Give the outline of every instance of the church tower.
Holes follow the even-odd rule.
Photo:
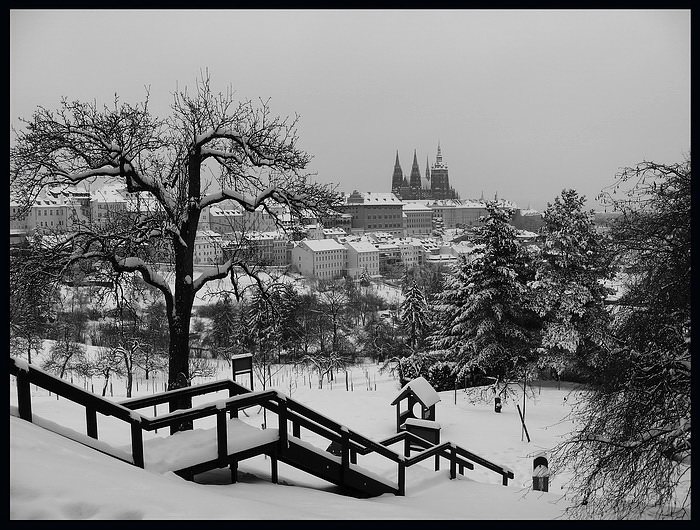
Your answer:
[[[398,151],[397,149],[395,164],[393,172],[392,181],[392,193],[400,194],[400,190],[404,183],[404,177],[403,172],[400,165]]]
[[[414,150],[414,155],[412,167],[409,179],[409,183],[410,193],[412,199],[416,199],[420,198],[422,184],[421,181],[421,177],[419,167],[417,161],[417,157],[416,150]]]
[[[440,143],[438,142],[436,161],[432,168],[431,175],[431,187],[432,197],[435,199],[444,199],[453,198],[449,184],[448,167],[443,162]]]

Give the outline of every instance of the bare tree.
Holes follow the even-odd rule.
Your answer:
[[[46,337],[47,324],[55,321],[60,297],[60,274],[64,257],[43,244],[41,235],[38,235],[22,245],[10,248],[9,272],[10,310],[10,350],[18,356],[26,353],[28,362],[32,364],[32,352],[40,351],[42,339]]]
[[[121,347],[119,346],[112,348],[99,348],[94,358],[90,363],[89,372],[89,376],[98,375],[104,377],[104,382],[102,392],[102,397],[106,396],[107,389],[112,375],[120,376],[124,375],[122,364],[124,354]],[[130,384],[127,387],[127,397],[131,397],[131,389]]]
[[[330,186],[311,182],[310,175],[302,173],[312,157],[297,147],[296,118],[291,119],[272,116],[267,100],[257,105],[250,101],[236,103],[231,88],[225,94],[212,92],[207,72],[197,84],[195,94],[183,89],[173,94],[172,115],[165,119],[156,118],[150,113],[148,93],[144,103],[134,106],[121,102],[115,95],[113,107],[64,99],[56,113],[39,106],[31,120],[24,120],[25,129],[15,133],[16,139],[10,150],[10,194],[20,205],[18,215],[25,215],[43,188],[75,185],[100,178],[124,184],[133,201],[136,215],[123,217],[106,230],[89,220],[76,223],[71,234],[61,243],[71,251],[71,262],[94,258],[120,272],[138,272],[146,282],[160,290],[165,301],[170,335],[168,388],[178,388],[178,381],[188,380],[190,318],[195,295],[210,281],[227,277],[235,266],[248,273],[247,263],[235,253],[225,262],[195,278],[193,261],[194,243],[201,213],[207,207],[229,200],[249,212],[264,210],[281,224],[278,213],[270,204],[282,204],[294,217],[310,210],[322,217],[337,205],[338,196]],[[174,290],[153,262],[153,256],[164,249],[171,255],[174,263]],[[185,399],[171,402],[171,409],[189,406],[191,400]]]
[[[691,388],[690,247],[691,164],[689,156],[684,162],[670,165],[646,162],[621,170],[610,193],[603,193],[602,200],[622,213],[611,229],[614,244],[627,272],[624,294],[613,308],[612,339],[597,355],[600,378],[583,396],[581,403],[573,412],[578,426],[570,438],[558,446],[552,457],[553,471],[562,466],[575,469],[571,485],[574,501],[571,511],[574,515],[626,518],[642,516],[688,518],[691,506]]]
[[[70,324],[60,323],[57,326],[58,339],[50,349],[47,357],[42,364],[42,369],[55,373],[62,379],[68,373],[80,373],[85,371],[84,369],[87,364],[86,351],[84,346],[74,340],[74,332]]]

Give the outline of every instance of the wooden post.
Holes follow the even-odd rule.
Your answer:
[[[98,439],[97,424],[97,414],[95,409],[87,408],[86,406],[86,430],[88,436],[94,439]]]
[[[237,461],[234,461],[229,464],[229,466],[231,474],[231,483],[233,484],[237,483],[237,479],[238,463]]]
[[[144,461],[143,435],[140,421],[131,421],[132,454],[133,461],[136,466],[141,468],[145,468]]]
[[[20,417],[26,421],[32,422],[31,392],[28,374],[22,370],[19,370],[16,377],[17,382],[18,408]]]
[[[451,444],[450,447],[450,479],[455,479],[456,477],[456,450],[455,446]]]
[[[341,482],[345,483],[347,475],[346,472],[349,468],[349,433],[345,428],[341,428]]]
[[[227,439],[226,409],[218,409],[216,413],[217,425],[217,454],[220,466],[222,467],[225,465],[226,457],[228,456]]]
[[[522,436],[525,429],[525,415],[526,393],[527,375],[527,371],[526,369],[524,374],[523,391],[523,402],[522,417],[523,431],[521,431],[521,442],[523,438]],[[528,443],[529,441],[529,435],[528,437]]]
[[[278,463],[276,450],[273,450],[270,455],[271,459],[271,480],[273,484],[278,484]]]
[[[527,437],[527,441],[530,442],[530,439],[529,434],[526,427],[523,415],[518,404],[516,404],[520,417],[522,425],[524,432]]]
[[[398,466],[398,496],[405,496],[405,483],[406,465],[404,460],[400,459]]]
[[[287,404],[285,399],[281,399],[279,403],[278,421],[279,439],[279,452],[284,455],[286,452],[288,442],[287,419]]]

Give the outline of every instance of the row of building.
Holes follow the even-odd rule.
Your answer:
[[[298,222],[282,207],[273,207],[268,211],[247,212],[229,201],[205,208],[202,212],[194,250],[194,260],[196,265],[213,265],[225,262],[233,253],[250,252],[264,265],[291,268],[308,277],[327,279],[343,276],[358,278],[364,273],[374,276],[384,274],[396,265],[410,267],[417,264],[440,265],[455,261],[458,255],[471,250],[467,243],[457,245],[442,242],[440,234],[445,231],[476,226],[487,212],[484,200],[432,199],[403,201],[393,193],[356,192],[343,195],[342,205],[333,218],[319,219],[310,214]],[[76,189],[50,190],[37,199],[27,215],[17,218],[18,205],[11,202],[10,242],[19,240],[34,232],[70,232],[75,223],[90,223],[104,228],[128,211],[144,211],[137,197],[119,189],[103,187],[92,191]],[[515,220],[537,217],[521,211],[511,202],[502,200],[498,203],[516,210]],[[536,230],[537,226],[528,226],[527,230]]]

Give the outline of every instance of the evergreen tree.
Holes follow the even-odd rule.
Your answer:
[[[554,368],[559,375],[567,368],[579,372],[595,373],[597,368],[595,354],[606,339],[609,316],[605,306],[605,299],[612,291],[602,282],[611,279],[613,271],[609,249],[609,237],[596,231],[593,211],[584,212],[585,197],[579,196],[575,190],[564,190],[548,207],[543,215],[543,225],[540,231],[542,242],[542,251],[537,260],[535,281],[530,283],[538,313],[544,320],[542,340],[543,352],[539,360],[540,366]]]
[[[223,352],[232,346],[240,330],[238,325],[239,317],[237,309],[228,293],[224,293],[222,297],[214,304],[214,311],[212,315],[212,319],[210,335],[212,345],[217,352]]]
[[[293,286],[289,284],[284,284],[278,293],[276,310],[278,317],[278,322],[280,341],[281,347],[293,354],[293,359],[296,360],[296,355],[301,346],[303,329],[300,320],[300,312],[299,310],[301,302],[299,294]]]
[[[404,292],[404,299],[400,308],[400,316],[402,325],[407,334],[407,340],[410,348],[414,350],[423,345],[425,337],[429,331],[430,325],[429,308],[424,294],[415,281]]]
[[[509,222],[511,211],[490,202],[487,206],[488,215],[483,219],[483,224],[477,228],[474,243],[482,249],[470,257],[461,256],[451,276],[446,276],[444,290],[436,296],[437,323],[431,338],[433,346],[438,350],[446,350],[451,353],[450,359],[456,362],[458,380],[469,378],[475,373],[484,373],[495,380],[495,389],[504,393],[508,381],[533,360],[538,339],[539,320],[530,306],[527,284],[528,278],[527,256],[517,243],[515,229]]]

